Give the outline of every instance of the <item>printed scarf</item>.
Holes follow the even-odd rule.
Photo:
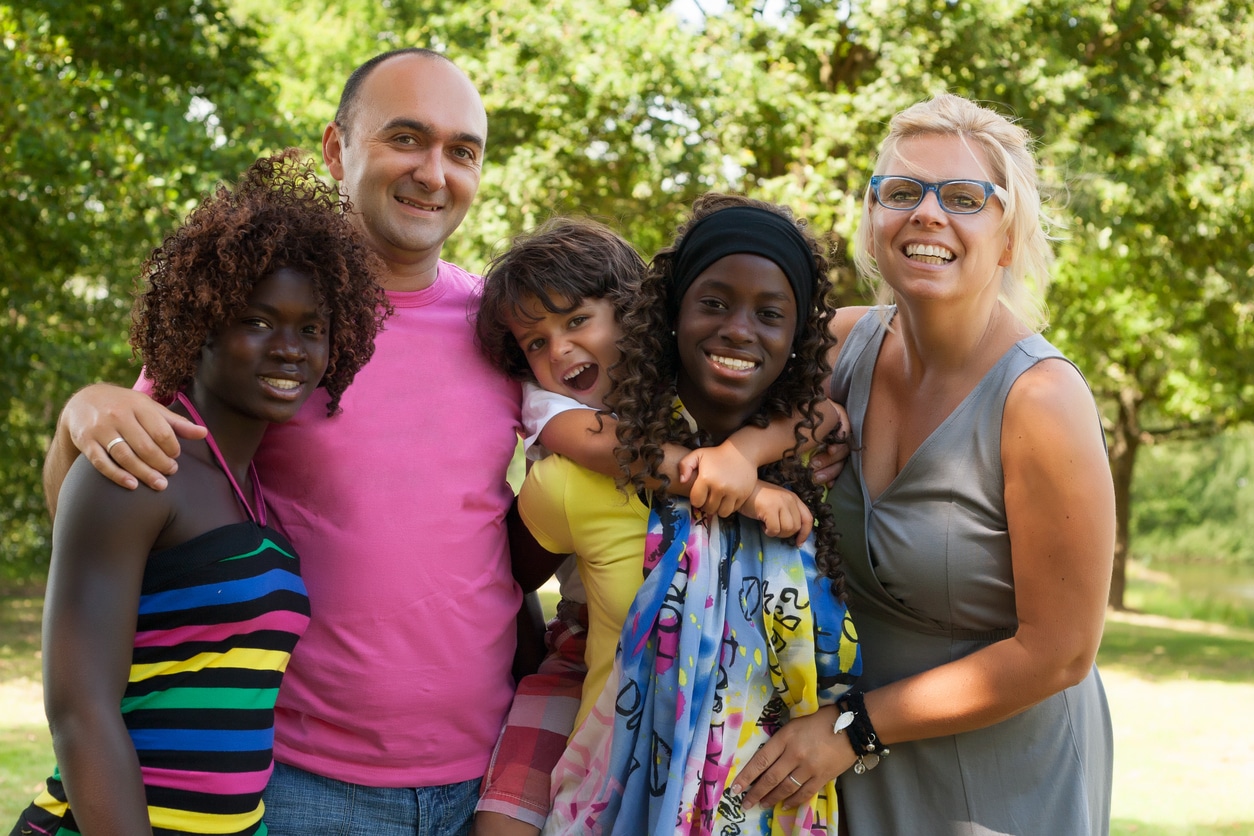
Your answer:
[[[805,807],[743,810],[729,783],[761,745],[789,718],[810,715],[842,694],[862,668],[856,636],[845,606],[833,596],[829,578],[817,576],[812,536],[802,548],[764,535],[759,522],[740,516],[695,522],[687,500],[671,498],[653,502],[646,541],[644,582],[627,616],[611,677],[590,715],[575,733],[553,774],[554,805],[545,834],[683,834],[687,836],[807,836],[836,833],[836,796],[833,781]]]

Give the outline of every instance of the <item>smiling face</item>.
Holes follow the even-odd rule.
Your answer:
[[[680,368],[677,383],[678,394],[701,428],[720,440],[743,425],[759,408],[765,393],[788,363],[798,319],[795,295],[783,270],[770,259],[750,254],[733,254],[717,260],[694,280],[680,302],[675,329]]]
[[[608,299],[585,298],[572,310],[563,314],[547,310],[537,297],[529,297],[518,316],[510,320],[509,326],[539,385],[546,390],[568,396],[586,406],[601,409],[611,386],[607,370],[620,359],[619,341],[623,335],[612,304]],[[568,300],[558,298],[553,300],[556,307],[567,307]]]
[[[943,211],[934,192],[928,192],[919,206],[911,210],[894,210],[872,202],[870,213],[872,251],[879,271],[902,303],[990,294],[995,300],[1000,286],[1000,268],[1010,264],[1011,243],[1007,234],[998,230],[1004,211],[1000,199],[992,196],[978,214],[952,215]],[[990,169],[982,149],[951,135],[925,135],[900,141],[895,154],[886,158],[880,168],[882,174],[909,176],[927,182],[963,179],[990,180]]]
[[[330,345],[330,319],[318,305],[312,278],[293,269],[281,268],[257,282],[244,309],[209,339],[201,351],[201,361],[193,380],[193,398],[206,416],[233,412],[249,418],[275,422],[288,421],[313,393],[327,368]]]
[[[393,270],[389,290],[416,290],[433,282],[442,245],[463,220],[477,192],[487,134],[487,119],[480,97],[471,82],[454,65],[438,57],[405,53],[385,60],[365,78],[345,125],[329,124],[323,136],[324,159],[353,205],[354,214],[373,246]]]

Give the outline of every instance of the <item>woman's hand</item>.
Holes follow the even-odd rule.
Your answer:
[[[809,463],[813,473],[813,479],[818,485],[832,484],[842,471],[851,451],[849,440],[849,419],[844,407],[838,404],[830,404],[839,416],[839,424],[824,437],[823,444],[815,448]]]
[[[834,706],[825,706],[812,715],[791,720],[760,748],[733,780],[731,790],[733,794],[745,793],[741,804],[745,809],[758,805],[773,807],[781,802],[784,807],[794,808],[805,804],[822,790],[824,786],[852,766],[856,758],[847,736],[832,731],[840,711]]]

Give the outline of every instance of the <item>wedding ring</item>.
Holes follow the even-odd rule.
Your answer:
[[[111,440],[106,446],[106,453],[110,455],[113,447],[120,443],[126,442],[123,437],[119,436]]]
[[[786,777],[795,784],[799,789],[803,786],[802,782],[798,781],[791,773]]]

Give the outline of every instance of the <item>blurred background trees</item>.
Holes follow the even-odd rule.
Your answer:
[[[58,408],[74,389],[95,379],[132,380],[123,337],[133,278],[144,255],[217,177],[234,177],[255,155],[289,144],[315,152],[348,71],[373,53],[404,45],[427,45],[446,52],[477,82],[490,115],[489,149],[479,199],[445,254],[472,269],[480,267],[515,234],[558,212],[590,213],[619,227],[646,256],[666,241],[692,198],[709,189],[735,190],[790,204],[843,257],[854,229],[876,147],[893,112],[944,89],[980,100],[1016,117],[1035,135],[1060,240],[1049,336],[1077,361],[1100,397],[1121,513],[1113,604],[1121,604],[1132,522],[1152,524],[1198,503],[1145,501],[1154,514],[1133,517],[1133,473],[1142,446],[1172,439],[1211,437],[1254,417],[1251,352],[1254,335],[1254,178],[1254,20],[1246,4],[1152,0],[843,0],[650,2],[646,0],[487,0],[474,4],[410,0],[192,0],[0,5],[0,130],[3,352],[0,358],[0,517],[4,575],[37,578],[46,560],[46,531],[37,473]],[[858,302],[863,292],[842,260],[836,277],[844,301]],[[1217,538],[1214,557],[1249,558]],[[1192,489],[1184,477],[1161,484],[1163,494]]]
[[[133,379],[125,337],[134,279],[147,253],[218,177],[240,171],[264,148],[282,144],[289,135],[274,111],[274,92],[256,77],[264,61],[259,30],[209,2],[169,6],[137,0],[90,2],[43,0],[37,3],[0,4],[0,266],[0,571],[16,581],[38,576],[46,565],[48,528],[40,484],[42,456],[62,401],[90,379]]]

